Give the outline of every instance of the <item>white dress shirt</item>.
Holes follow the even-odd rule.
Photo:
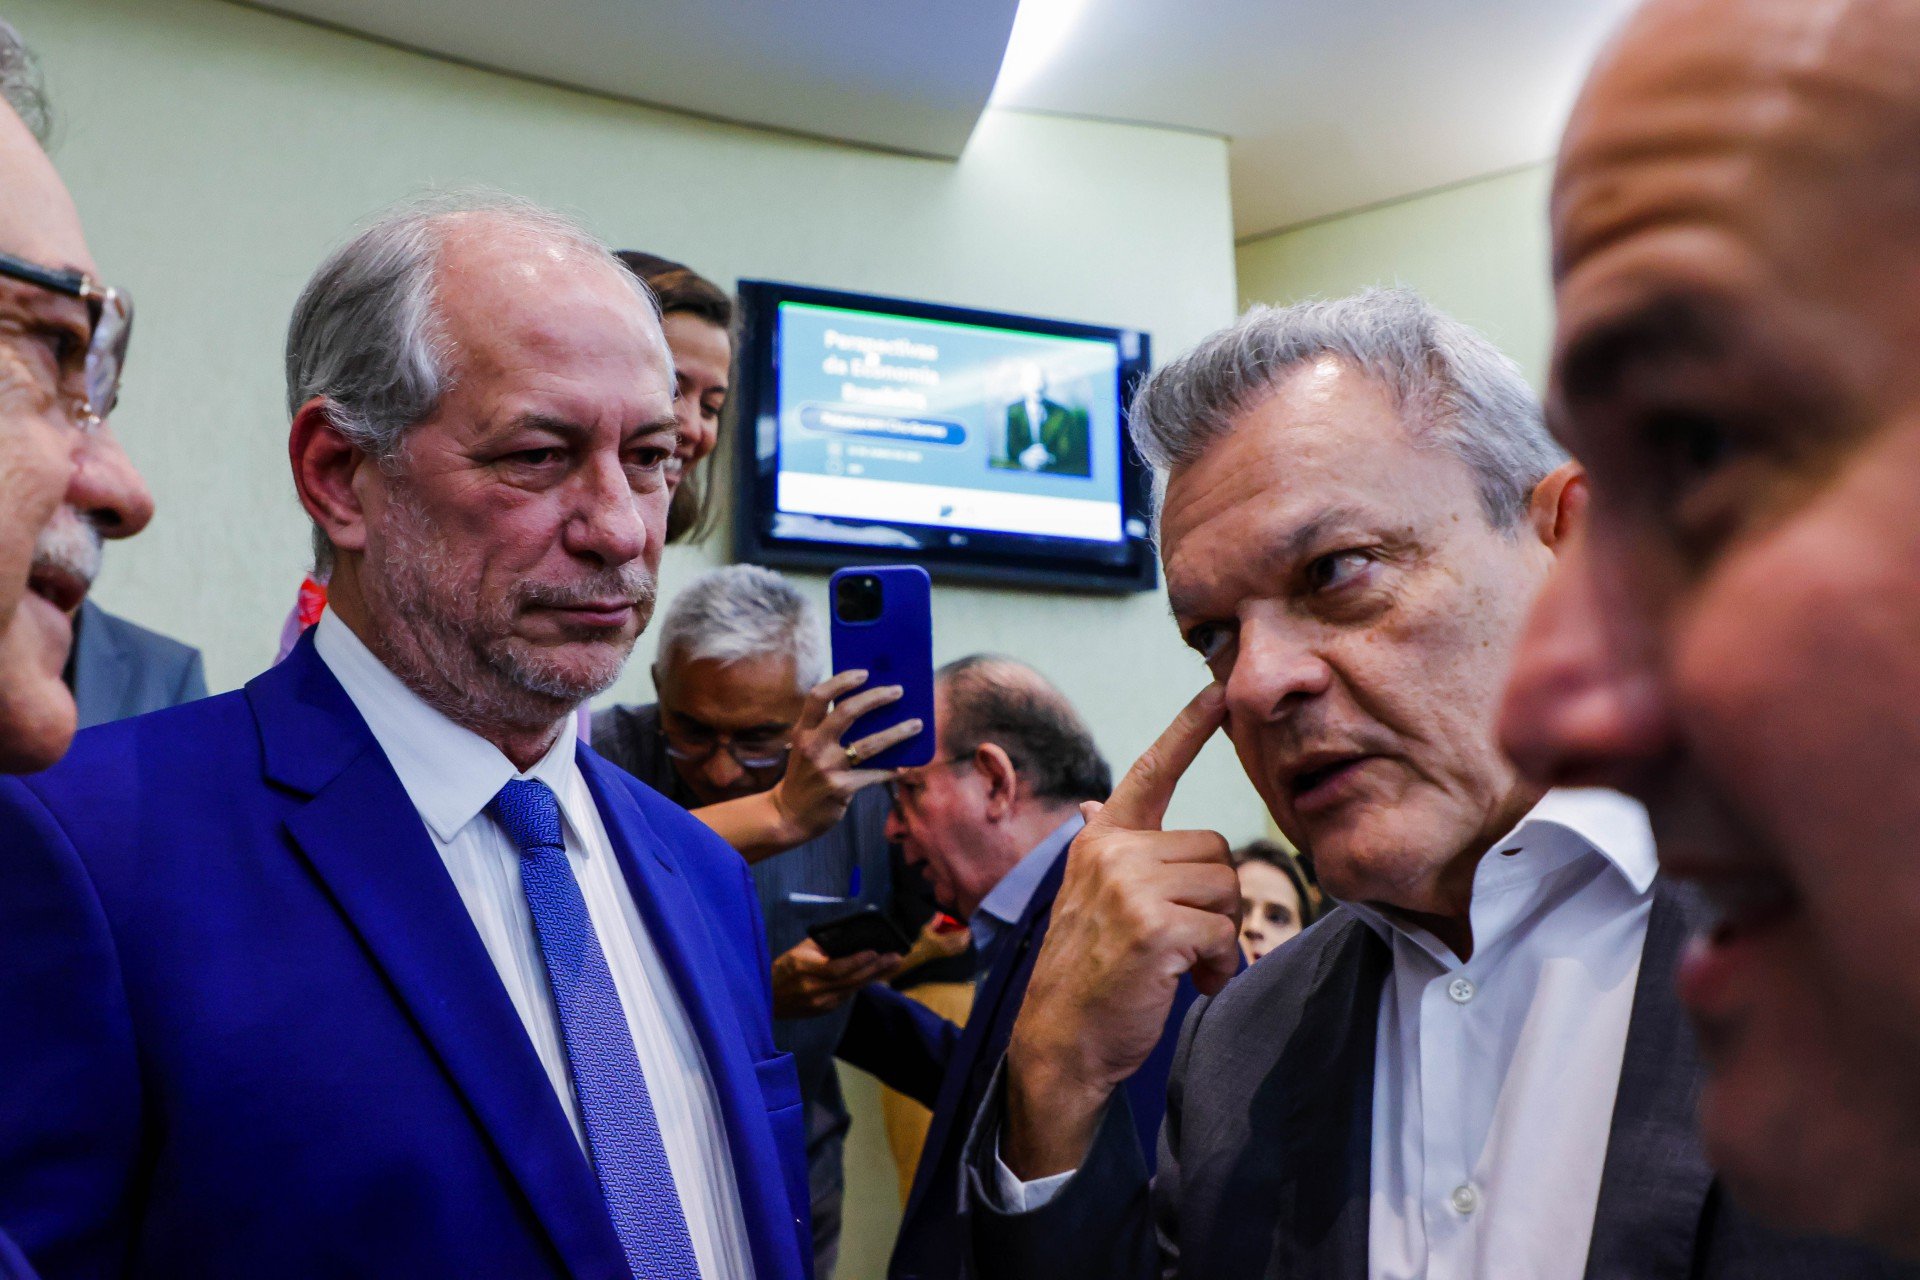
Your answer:
[[[577,761],[575,734],[562,732],[547,755],[522,774],[496,747],[428,705],[380,662],[350,628],[328,611],[316,625],[315,648],[363,717],[424,822],[583,1148],[587,1145],[557,1015],[520,877],[520,852],[484,808],[506,782],[517,777],[544,781],[558,798],[567,855],[607,962],[635,1045],[702,1277],[712,1280],[748,1280],[755,1272],[722,1111],[704,1055],[672,979],[646,929]]]
[[[1551,793],[1479,862],[1470,911],[1474,954],[1464,963],[1426,930],[1362,905],[1349,907],[1390,945],[1394,957],[1377,1018],[1368,1262],[1371,1280],[1578,1280],[1584,1274],[1657,867],[1645,810],[1617,792],[1574,790]]]
[[[1552,792],[1480,860],[1470,905],[1474,956],[1465,963],[1423,929],[1367,906],[1346,905],[1388,943],[1393,955],[1378,1014],[1373,1103],[1368,1273],[1372,1280],[1578,1280],[1584,1272],[1657,867],[1651,830],[1641,805],[1612,791],[1579,789]],[[1071,1173],[1023,1183],[999,1162],[995,1186],[1006,1209],[1035,1210],[1058,1194]]]

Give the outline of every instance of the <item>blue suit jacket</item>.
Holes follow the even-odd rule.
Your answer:
[[[97,1276],[294,1277],[626,1277],[627,1268],[594,1176],[445,867],[385,755],[308,640],[243,691],[87,731],[55,770],[0,785],[0,1082],[0,1220],[47,1280]],[[701,823],[582,746],[579,760],[646,924],[676,982],[717,1087],[758,1276],[791,1280],[811,1270],[801,1110],[791,1059],[771,1044],[767,956],[746,864]]]
[[[981,980],[964,1030],[891,988],[875,984],[858,995],[838,1056],[931,1108],[934,1114],[912,1184],[889,1269],[890,1280],[927,1280],[967,1276],[968,1239],[963,1218],[961,1163],[964,1144],[1008,1044],[1068,863],[1064,851],[1036,890],[1026,912],[1002,940],[992,966]],[[1183,977],[1159,1045],[1124,1086],[1145,1151],[1153,1152],[1180,1027],[1198,992]]]

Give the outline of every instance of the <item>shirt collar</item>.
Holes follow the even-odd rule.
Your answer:
[[[1654,840],[1645,807],[1621,793],[1601,788],[1566,788],[1549,791],[1508,834],[1491,846],[1475,870],[1474,902],[1537,884],[1543,877],[1585,857],[1598,857],[1617,872],[1637,896],[1649,892],[1658,868]],[[1364,903],[1343,904],[1390,944],[1395,933],[1409,936],[1431,951],[1426,933],[1390,913]],[[1498,856],[1525,850],[1529,856]]]
[[[1077,811],[1036,844],[993,888],[981,901],[969,923],[975,939],[976,949],[984,952],[1003,927],[1014,925],[1025,915],[1039,886],[1057,860],[1084,825],[1084,819]]]
[[[432,707],[384,665],[352,630],[329,609],[315,626],[315,648],[368,725],[420,816],[442,844],[448,843],[481,813],[506,782],[515,778],[539,779],[553,790],[576,832],[582,827],[573,735],[562,728],[549,752],[522,774],[496,746]]]

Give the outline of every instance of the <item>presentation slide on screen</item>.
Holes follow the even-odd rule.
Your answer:
[[[1119,453],[1118,352],[1112,342],[1029,333],[785,302],[778,307],[779,417],[777,508],[790,515],[1116,542],[1123,540]]]

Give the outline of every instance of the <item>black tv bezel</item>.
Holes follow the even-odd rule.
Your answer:
[[[766,280],[741,280],[738,289],[741,317],[733,396],[733,548],[736,559],[777,567],[824,571],[860,564],[918,564],[937,580],[1120,594],[1149,592],[1159,585],[1157,557],[1151,538],[1152,475],[1134,448],[1127,431],[1127,410],[1134,390],[1151,367],[1151,336],[1137,331]],[[943,546],[909,549],[774,537],[770,528],[776,512],[778,377],[775,337],[778,307],[783,301],[1111,342],[1119,352],[1121,495],[1124,559],[1105,566],[1068,554],[1052,556],[993,546],[1022,536],[968,532],[975,542],[964,549]],[[757,447],[762,431],[770,433],[776,448],[763,463]],[[1138,355],[1128,358],[1125,337],[1132,334]],[[899,529],[952,532],[931,527],[890,525]],[[1135,521],[1145,534],[1125,532]]]

